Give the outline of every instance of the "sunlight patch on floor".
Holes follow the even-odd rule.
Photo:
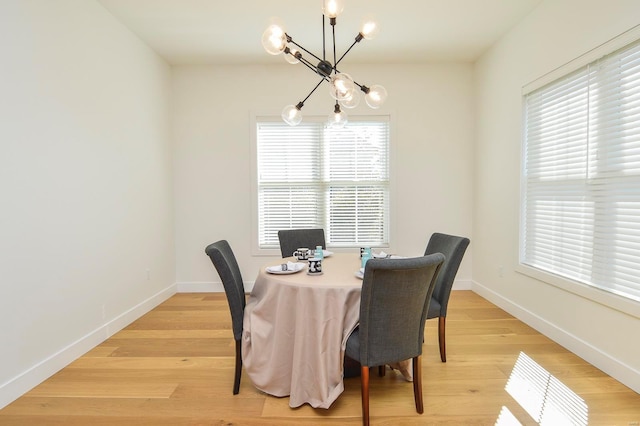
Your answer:
[[[506,406],[502,406],[502,408],[498,418],[494,426],[522,426],[522,425]]]
[[[513,368],[505,389],[527,412],[539,425],[567,425],[588,426],[588,407],[584,400],[523,352],[521,352]],[[504,423],[505,425],[514,423]]]

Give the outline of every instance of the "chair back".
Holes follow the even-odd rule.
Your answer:
[[[440,303],[440,311],[438,316],[446,316],[447,307],[454,280],[466,250],[470,242],[468,238],[439,233],[434,233],[430,238],[425,252],[425,256],[435,253],[442,253],[445,258],[444,262],[436,280],[436,284],[433,295],[434,299]]]
[[[209,256],[219,275],[222,281],[230,309],[231,313],[233,333],[235,341],[240,341],[242,334],[244,310],[246,303],[244,285],[240,270],[234,254],[229,244],[226,240],[221,240],[207,246],[205,252]]]
[[[432,255],[416,258],[394,259],[371,259],[366,263],[362,288],[360,311],[359,338],[360,363],[364,366],[377,366],[421,356],[426,316],[435,283],[435,278],[444,260],[444,255],[437,253]]]
[[[326,249],[324,229],[320,228],[315,229],[296,229],[282,230],[278,231],[278,236],[280,244],[282,258],[284,258],[292,256],[294,251],[301,247],[306,247],[312,250],[319,245],[324,249]]]

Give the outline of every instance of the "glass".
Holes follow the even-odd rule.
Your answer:
[[[367,261],[372,258],[372,252],[370,247],[365,247],[363,253],[362,251],[361,260],[361,268],[365,269],[366,263]]]

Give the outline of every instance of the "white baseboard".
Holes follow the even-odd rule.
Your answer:
[[[0,410],[54,374],[128,325],[160,304],[176,293],[176,285],[173,284],[164,289],[106,323],[90,333],[50,356],[14,378],[0,385]]]
[[[473,284],[471,280],[455,280],[453,285],[452,290],[472,290],[473,286]]]
[[[540,332],[562,346],[633,390],[640,394],[640,372],[608,354],[544,319],[476,282],[473,282],[471,290]]]
[[[184,282],[176,284],[177,288],[177,293],[181,293],[220,292],[224,292],[224,288],[221,282]],[[248,293],[252,291],[254,282],[252,281],[248,282],[246,281],[244,282],[245,292]]]

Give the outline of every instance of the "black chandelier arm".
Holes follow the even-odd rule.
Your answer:
[[[315,73],[321,76],[325,80],[330,81],[330,79],[325,75],[323,71],[322,71],[316,66],[308,61],[307,59],[300,55],[301,56],[296,56],[296,57],[300,62],[311,70]]]
[[[334,73],[337,74],[336,65],[337,67],[336,54],[336,46],[335,27],[335,18],[332,18],[332,27],[333,47],[333,54],[334,66],[333,64]]]
[[[355,40],[352,44],[345,52],[340,58],[340,59],[336,61],[334,67],[337,67],[338,65],[342,60],[356,44],[360,42],[363,38],[362,34],[360,33],[358,33],[358,35],[355,39]]]
[[[322,41],[323,47],[322,45],[323,59],[321,60],[326,61],[326,53],[325,34],[325,23],[326,19],[324,13],[322,16]]]
[[[319,61],[323,61],[320,58],[293,40],[289,35],[285,33],[286,37],[287,37],[287,41],[293,44],[308,54],[312,56],[318,60]]]
[[[316,66],[311,63],[305,58],[301,56],[298,58],[300,62],[311,70],[315,73],[319,72],[318,71]]]
[[[292,56],[315,73],[319,72],[318,68],[311,63],[305,58],[303,57],[301,53],[297,51],[294,54],[288,46],[285,48],[283,53],[286,55],[290,55]]]
[[[304,99],[304,100],[299,103],[303,105],[304,105],[304,103],[315,91],[325,80],[324,76],[318,83]]]

